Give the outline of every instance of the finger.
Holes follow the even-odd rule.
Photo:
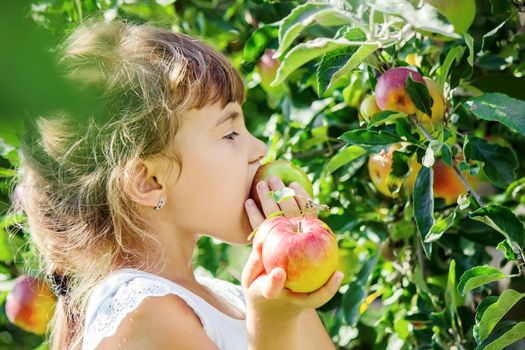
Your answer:
[[[260,242],[254,243],[253,248],[252,246],[252,251],[243,269],[241,277],[241,282],[244,287],[249,287],[253,282],[260,274],[264,272],[264,267],[262,261],[261,253],[262,249],[262,241]]]
[[[308,308],[317,308],[323,305],[331,299],[337,292],[339,288],[344,275],[341,271],[334,272],[326,283],[316,291],[309,293],[295,293],[289,290],[286,291],[287,295],[288,296],[298,301],[303,307]]]
[[[284,269],[278,267],[273,269],[268,276],[263,286],[262,295],[268,299],[275,299],[279,297],[283,290],[286,279],[286,273]]]
[[[318,212],[315,208],[307,208],[307,200],[312,200],[310,195],[305,191],[303,187],[296,182],[289,183],[289,187],[293,189],[297,196],[296,195],[295,199],[299,207],[303,211],[303,215],[308,217],[317,218]]]
[[[299,207],[297,203],[294,198],[290,198],[278,203],[278,204],[281,209],[285,212],[285,217],[291,217],[300,216]],[[272,176],[268,177],[270,188],[273,192],[286,187],[282,181],[278,176]]]
[[[269,194],[270,190],[267,182],[263,180],[257,184],[257,190],[258,196],[260,200],[263,212],[266,217],[277,211],[281,210],[277,203],[273,199]]]
[[[252,229],[256,229],[264,220],[264,217],[257,206],[253,199],[249,198],[251,199],[246,200],[245,203],[245,209],[247,213],[249,220],[250,224],[252,227]]]

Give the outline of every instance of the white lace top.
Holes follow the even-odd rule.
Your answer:
[[[162,296],[172,293],[183,299],[194,311],[199,318],[207,335],[222,350],[244,350],[248,348],[246,326],[246,321],[233,318],[218,310],[200,297],[172,281],[156,275],[132,268],[124,268],[112,272],[94,289],[88,301],[82,350],[94,350],[103,338],[115,334],[119,324],[127,314],[135,310],[147,296]],[[241,287],[225,281],[208,277],[196,276],[198,282],[206,286],[225,299],[245,314],[246,310],[245,300]]]

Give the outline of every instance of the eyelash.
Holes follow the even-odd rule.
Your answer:
[[[226,139],[230,140],[234,140],[235,137],[239,135],[239,133],[238,133],[234,131],[234,132],[231,133],[223,137]]]

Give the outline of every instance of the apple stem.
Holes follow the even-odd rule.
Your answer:
[[[485,207],[485,205],[478,194],[474,190],[467,181],[463,175],[458,167],[453,163],[452,167],[456,174],[459,178],[469,193],[474,199],[477,203],[479,207]],[[410,116],[409,118],[424,135],[431,142],[435,140],[421,124],[416,120],[414,116]]]
[[[389,65],[389,64],[380,52],[374,51],[374,55],[375,55],[379,62],[379,67],[381,71],[381,73],[383,73],[390,68]]]

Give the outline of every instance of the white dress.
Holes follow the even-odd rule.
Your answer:
[[[185,301],[194,311],[199,318],[208,337],[222,350],[246,350],[248,346],[247,340],[246,321],[230,317],[217,309],[200,297],[170,280],[144,271],[130,268],[124,268],[112,272],[94,289],[88,301],[82,350],[94,350],[103,338],[115,334],[119,324],[125,317],[129,313],[136,309],[145,298],[151,296],[162,296],[170,294],[175,294]],[[206,286],[225,299],[244,314],[246,313],[246,303],[241,287],[219,279],[197,276],[198,282]]]

